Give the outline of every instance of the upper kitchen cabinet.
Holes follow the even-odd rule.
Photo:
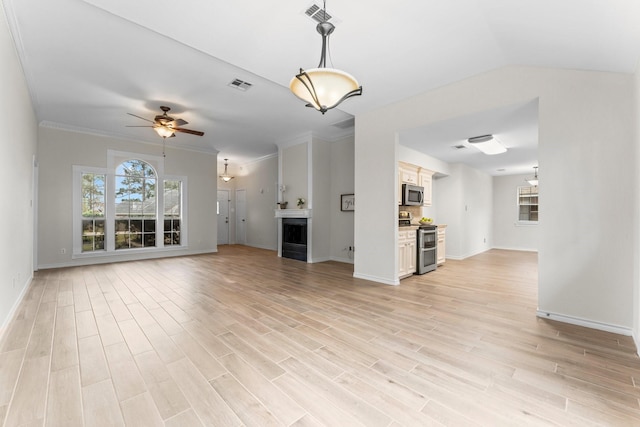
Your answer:
[[[424,187],[424,191],[423,206],[432,206],[432,179],[434,172],[426,169],[420,168],[419,171],[419,186]]]
[[[399,181],[398,204],[402,205],[402,184],[409,184],[424,187],[424,193],[423,206],[432,206],[432,179],[434,172],[416,165],[400,161],[398,164]]]
[[[403,162],[399,162],[398,166],[399,174],[399,179],[400,183],[405,183],[415,185],[419,185],[419,167],[414,165]]]

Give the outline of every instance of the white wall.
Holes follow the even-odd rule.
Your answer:
[[[34,198],[33,159],[36,154],[37,138],[37,123],[20,63],[7,25],[4,9],[0,6],[0,74],[2,81],[2,94],[0,98],[0,114],[6,126],[0,134],[0,182],[4,182],[0,213],[0,222],[3,226],[2,244],[0,242],[0,339],[33,275],[34,265]]]
[[[356,117],[355,166],[355,188],[361,210],[355,211],[355,275],[387,283],[394,283],[397,261],[395,228],[395,196],[397,151],[396,133],[398,129],[408,129],[438,121],[539,98],[539,166],[545,172],[540,179],[540,199],[545,204],[539,226],[539,307],[541,311],[561,316],[566,321],[584,321],[594,326],[617,328],[630,331],[633,324],[634,242],[631,233],[635,228],[634,208],[637,194],[621,183],[635,182],[636,150],[634,137],[633,76],[624,74],[576,71],[513,66],[485,73]],[[615,224],[611,227],[593,227],[598,224]]]
[[[39,177],[38,228],[38,265],[46,268],[135,259],[213,252],[217,251],[216,203],[217,189],[217,178],[216,155],[174,149],[167,143],[164,171],[166,175],[186,176],[188,183],[188,248],[183,248],[151,253],[123,253],[108,257],[86,259],[72,259],[72,166],[76,165],[107,168],[107,150],[156,155],[161,155],[161,146],[55,129],[41,127],[38,139]],[[66,248],[66,253],[62,254],[60,248]]]
[[[326,261],[330,259],[332,217],[331,208],[331,184],[332,178],[331,169],[331,143],[314,138],[310,148],[311,150],[311,172],[312,190],[310,194],[312,195],[312,206],[313,217],[311,222],[312,226],[312,258],[311,262],[319,262]]]
[[[435,217],[437,223],[446,224],[446,257],[453,259],[463,259],[488,250],[491,246],[493,231],[492,219],[493,215],[493,200],[492,177],[487,174],[469,167],[463,164],[449,164],[450,175],[436,180],[437,186],[433,201],[437,213]]]
[[[634,280],[633,303],[634,307],[633,334],[638,354],[640,354],[640,197],[635,197],[635,201],[633,217],[636,219],[632,233],[634,244],[633,258],[634,274]],[[636,70],[634,77],[633,90],[634,97],[633,114],[635,118],[639,117],[640,111],[640,65]],[[635,178],[631,187],[632,194],[640,194],[640,175],[637,165],[640,165],[640,149],[636,149],[635,156]],[[640,120],[636,119],[635,124],[633,138],[636,146],[640,145]]]
[[[332,215],[331,220],[330,234],[331,238],[331,259],[342,262],[353,263],[353,252],[350,252],[344,248],[354,247],[354,212],[350,211],[340,211],[341,194],[354,194],[357,202],[357,194],[354,193],[354,136],[348,137],[331,143],[331,167],[330,171],[331,181],[331,191],[330,206]]]
[[[309,149],[308,147],[311,143],[310,134],[308,139],[295,145],[280,147],[281,165],[282,171],[281,184],[285,185],[286,189],[282,196],[282,201],[288,201],[287,209],[292,209],[297,208],[296,202],[298,198],[302,197],[309,203],[313,202],[309,197],[309,169],[308,165],[309,161]],[[305,207],[310,207],[308,203]]]
[[[274,216],[278,194],[277,188],[278,170],[278,157],[274,155],[244,165],[240,168],[241,173],[234,179],[236,188],[246,190],[247,208],[247,222],[246,227],[247,237],[247,245],[264,249],[277,250],[277,222]]]
[[[493,210],[494,214],[493,221],[493,248],[517,250],[537,251],[538,247],[538,225],[526,225],[518,224],[518,220],[517,191],[518,187],[530,185],[524,179],[533,177],[533,173],[525,175],[498,176],[493,178],[493,195],[494,199]]]

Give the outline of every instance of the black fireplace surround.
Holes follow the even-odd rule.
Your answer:
[[[282,257],[294,259],[303,261],[307,261],[307,218],[282,218]]]

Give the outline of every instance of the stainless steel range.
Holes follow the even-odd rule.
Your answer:
[[[416,274],[424,274],[437,268],[437,225],[421,225],[417,232],[417,265]]]

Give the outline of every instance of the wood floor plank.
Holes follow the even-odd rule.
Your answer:
[[[48,396],[46,416],[46,426],[66,426],[71,427],[76,426],[83,427],[82,397],[80,378],[79,366],[73,366],[51,372],[48,392]]]
[[[169,373],[164,361],[153,351],[135,355],[135,360],[149,391],[162,418],[166,420],[184,411],[188,410],[190,406],[185,397]]]
[[[145,392],[129,399],[121,403],[121,407],[126,426],[147,427],[163,426],[164,422],[160,416],[151,396],[148,392]]]
[[[57,308],[56,318],[54,331],[52,357],[51,364],[51,371],[54,371],[79,365],[76,332],[76,326],[75,324],[76,318],[73,306],[70,305]]]
[[[81,373],[81,381],[83,386],[90,385],[110,378],[110,374],[107,363],[102,344],[98,335],[83,338],[78,340],[79,357]]]
[[[170,373],[173,379],[178,385],[199,418],[205,425],[218,426],[241,426],[242,422],[226,403],[210,385],[207,381],[190,362],[185,358],[167,365]]]
[[[49,356],[44,356],[33,358],[25,358],[8,411],[5,422],[5,426],[18,426],[29,423],[36,422],[42,422],[45,415],[49,366]]]
[[[108,379],[82,387],[82,395],[84,419],[86,427],[100,427],[123,426],[125,425],[121,410],[111,381]]]
[[[107,361],[111,375],[111,378],[119,401],[122,402],[147,391],[147,388],[127,345],[123,342],[104,347]]]
[[[233,353],[220,359],[225,368],[246,388],[255,396],[268,407],[273,414],[287,426],[304,415],[305,411],[290,397],[283,393],[266,378],[253,366],[237,355]]]

